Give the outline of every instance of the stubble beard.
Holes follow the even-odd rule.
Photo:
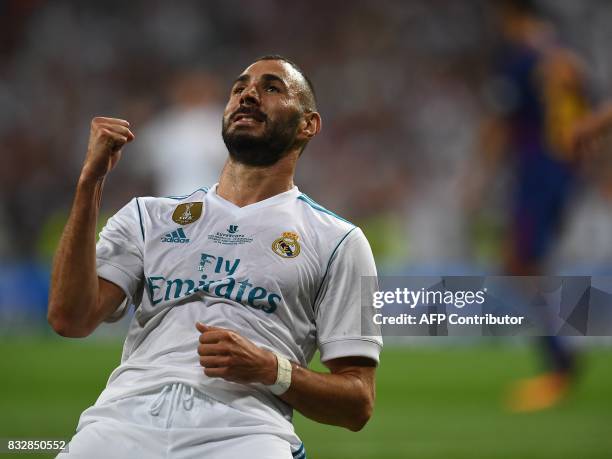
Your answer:
[[[230,122],[223,121],[222,136],[229,153],[231,159],[244,165],[256,167],[267,167],[276,163],[290,152],[295,143],[296,133],[300,115],[296,113],[284,123],[280,122],[271,122],[268,117],[264,122],[264,132],[260,135],[254,134],[246,130],[236,129],[229,133]]]

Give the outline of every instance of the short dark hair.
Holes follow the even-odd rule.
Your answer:
[[[253,61],[256,62],[267,60],[276,60],[284,62],[288,64],[296,70],[303,78],[306,84],[306,90],[300,96],[300,98],[305,110],[310,112],[317,111],[317,105],[316,94],[312,82],[300,66],[299,66],[293,61],[281,55],[272,54],[262,56]]]

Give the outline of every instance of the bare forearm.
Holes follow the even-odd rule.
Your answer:
[[[366,424],[372,413],[375,395],[373,378],[369,381],[364,381],[363,376],[349,371],[341,373],[319,373],[293,364],[292,381],[289,390],[279,397],[285,401],[305,416],[318,422],[345,427],[354,431],[358,431]]]
[[[78,184],[71,212],[63,233],[54,259],[49,298],[48,320],[56,332],[64,336],[78,337],[88,335],[113,309],[117,307],[125,296],[121,289],[113,284],[97,278],[95,249],[96,229],[104,179],[120,159],[122,146],[135,139],[127,121],[115,118],[97,117],[92,120],[87,153]]]
[[[62,235],[54,260],[51,282],[49,309],[49,321],[59,333],[69,324],[74,327],[84,326],[91,311],[98,302],[98,280],[96,272],[95,245],[96,229],[103,184],[103,180],[96,180],[81,178],[78,183],[74,201],[69,218]]]
[[[345,357],[326,361],[325,365],[330,369],[332,373],[318,373],[292,363],[291,380],[288,390],[279,397],[306,416],[318,422],[345,427],[354,431],[360,430],[366,423],[372,414],[375,396],[375,378],[376,364],[373,360],[362,357]],[[207,377],[219,377],[229,381],[240,383],[258,383],[270,386],[274,384],[279,370],[277,358],[271,351],[259,347],[234,331],[212,326],[197,322],[196,327],[200,333],[198,351],[200,363]]]

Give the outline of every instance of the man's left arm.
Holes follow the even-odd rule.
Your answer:
[[[292,363],[291,379],[289,389],[279,397],[305,416],[318,422],[345,427],[354,431],[360,430],[368,421],[372,413],[375,397],[375,378],[376,362],[370,359],[361,357],[345,357],[323,362],[332,373],[319,373]],[[236,332],[229,330],[196,323],[196,327],[200,333],[198,352],[205,374],[210,377],[220,377],[226,380],[239,383],[260,383],[266,385],[272,385],[276,382],[278,369],[277,356],[272,352],[259,347]]]
[[[364,427],[372,414],[375,398],[375,374],[382,342],[379,329],[364,314],[372,313],[371,308],[362,306],[362,296],[371,298],[370,291],[377,288],[376,269],[370,247],[361,230],[354,228],[339,241],[327,264],[328,268],[315,303],[315,324],[317,328],[317,339],[322,361],[331,373],[314,372],[291,361],[291,375],[289,387],[279,397],[305,416],[318,422],[341,426],[356,431]],[[259,347],[235,332],[197,324],[197,328],[201,332],[198,350],[200,361],[206,375],[242,383],[259,383],[271,385],[276,383],[280,364],[275,354]]]
[[[376,362],[370,359],[361,357],[345,357],[323,362],[330,369],[331,373],[320,373],[293,364],[291,386],[280,398],[292,406],[305,416],[318,422],[345,427],[353,431],[358,431],[362,429],[371,417],[373,411],[375,399],[375,380]]]

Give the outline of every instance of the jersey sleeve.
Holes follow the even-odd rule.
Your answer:
[[[378,362],[382,343],[379,327],[373,325],[371,316],[373,310],[366,304],[362,304],[362,298],[371,299],[377,286],[375,262],[368,242],[362,231],[355,227],[346,234],[331,255],[315,306],[315,319],[317,331],[317,342],[321,355],[321,362],[342,357],[366,357]]]
[[[106,321],[111,322],[118,320],[124,315],[129,305],[139,303],[141,294],[141,288],[144,275],[143,262],[144,232],[141,221],[140,205],[136,197],[113,216],[108,221],[102,230],[96,248],[96,263],[98,276],[115,284],[121,288],[126,295],[126,299]]]

